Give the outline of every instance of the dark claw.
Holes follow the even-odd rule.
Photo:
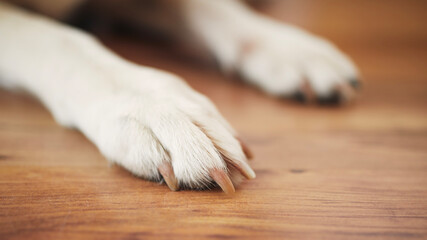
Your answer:
[[[293,99],[298,102],[302,103],[306,103],[307,102],[307,98],[305,94],[303,92],[300,91],[296,92],[296,93],[292,95],[292,99]]]
[[[334,91],[330,96],[324,97],[319,97],[317,98],[317,102],[321,105],[336,105],[341,103],[341,96],[339,92],[338,91]]]
[[[354,78],[350,80],[349,83],[354,89],[359,90],[360,90],[362,86],[361,81],[360,81],[356,78]]]

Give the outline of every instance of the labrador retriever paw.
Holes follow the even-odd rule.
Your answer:
[[[259,32],[255,35],[249,35],[241,44],[240,56],[234,67],[244,79],[268,93],[276,96],[294,98],[307,102],[332,103],[344,103],[354,100],[360,85],[357,69],[350,59],[329,42],[298,29],[285,25],[279,24],[269,20],[265,20],[264,27],[259,28]]]
[[[288,24],[282,23],[256,13],[237,1],[217,0],[219,1],[192,1],[187,10],[188,20],[190,27],[204,43],[216,58],[223,71],[227,73],[233,72],[237,73],[246,81],[258,87],[265,92],[280,97],[294,97],[307,101],[317,100],[322,103],[334,102],[349,102],[356,97],[357,89],[360,84],[357,69],[350,59],[329,42]]]
[[[102,153],[111,161],[120,165],[137,176],[154,181],[163,181],[174,191],[181,189],[204,189],[214,187],[216,182],[226,193],[234,193],[234,185],[240,183],[243,178],[251,179],[255,177],[255,173],[247,163],[247,159],[250,155],[246,147],[237,139],[234,131],[208,99],[202,95],[197,93],[185,84],[168,77],[168,79],[158,80],[156,84],[151,84],[150,90],[144,89],[137,90],[139,82],[135,81],[132,87],[111,95],[92,105],[89,111],[94,115],[89,119],[96,119],[96,133],[90,134]]]

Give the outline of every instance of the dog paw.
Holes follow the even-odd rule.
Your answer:
[[[235,71],[246,81],[257,86],[269,94],[282,97],[295,97],[307,101],[317,100],[321,103],[346,102],[354,99],[360,84],[358,80],[358,70],[349,58],[329,42],[297,28],[261,17],[251,19],[251,28],[237,29],[227,36],[222,37],[229,41],[218,41],[213,49],[224,71]]]
[[[316,99],[322,102],[330,102],[334,101],[345,102],[355,98],[358,85],[358,71],[350,59],[329,42],[297,28],[274,20],[253,11],[238,1],[221,1],[190,1],[186,6],[186,17],[190,29],[204,44],[213,55],[224,72],[229,73],[237,73],[246,81],[257,86],[264,91],[272,95],[288,97],[297,96],[301,99],[312,100]]]
[[[311,101],[316,100],[321,103],[347,102],[354,99],[360,84],[358,80],[358,71],[350,59],[329,42],[298,29],[288,26],[268,21],[256,36],[252,35],[242,42],[240,56],[235,67],[242,77],[249,82],[259,87],[266,92],[276,96],[295,97],[303,101]]]
[[[90,134],[102,153],[111,161],[120,165],[137,176],[154,181],[165,181],[171,190],[186,189],[201,189],[210,188],[217,184],[227,193],[234,192],[234,185],[238,184],[244,177],[251,179],[255,177],[255,173],[246,162],[250,154],[246,147],[237,139],[234,131],[208,99],[202,95],[197,93],[183,83],[163,81],[169,83],[160,87],[156,87],[142,93],[136,90],[137,81],[131,89],[112,95],[91,107],[92,119],[97,119],[96,130],[93,134]]]

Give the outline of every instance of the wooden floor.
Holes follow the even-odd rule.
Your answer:
[[[427,239],[427,2],[414,0],[351,1],[329,0],[287,0],[278,2],[262,10],[279,19],[290,21],[331,39],[352,56],[361,68],[365,81],[362,95],[355,104],[343,108],[306,106],[289,101],[282,101],[267,97],[257,91],[222,76],[214,70],[192,63],[159,48],[154,48],[128,37],[116,37],[104,39],[105,43],[127,58],[139,63],[170,70],[186,78],[193,87],[210,97],[221,111],[248,142],[256,157],[251,163],[257,174],[256,180],[244,182],[231,197],[218,191],[196,192],[187,191],[171,192],[166,186],[138,179],[117,167],[109,167],[95,147],[78,132],[59,127],[45,109],[36,101],[29,97],[0,91],[0,239],[153,239],[229,239]]]

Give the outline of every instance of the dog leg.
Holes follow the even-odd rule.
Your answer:
[[[185,7],[185,14],[188,24],[193,31],[208,47],[218,60],[225,72],[236,71],[248,82],[258,86],[267,93],[278,96],[292,96],[296,94],[302,94],[307,98],[312,99],[316,98],[321,101],[334,100],[348,101],[353,99],[358,85],[358,72],[352,61],[329,42],[290,25],[278,22],[256,13],[240,2],[235,0],[182,0]]]
[[[42,17],[25,12],[0,1],[0,84],[8,88],[21,88],[37,96],[52,113],[57,121],[65,126],[77,128],[91,140],[109,160],[120,165],[140,177],[157,181],[164,179],[171,189],[176,191],[179,187],[200,188],[208,188],[214,179],[226,192],[235,191],[230,179],[236,184],[242,177],[254,178],[255,174],[246,162],[246,158],[234,131],[208,99],[192,89],[177,76],[154,69],[135,65],[120,58],[105,48],[91,36]]]

